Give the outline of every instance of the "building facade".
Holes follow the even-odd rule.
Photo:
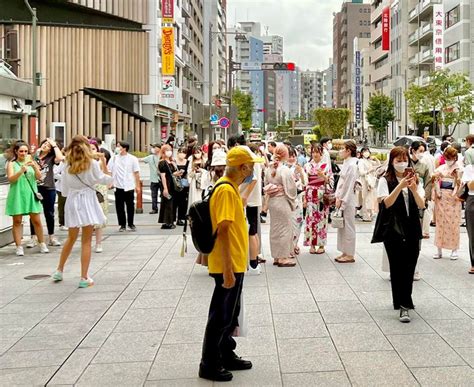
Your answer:
[[[105,138],[108,134],[118,140],[127,140],[133,149],[145,149],[150,133],[150,121],[140,114],[140,97],[148,93],[148,34],[143,27],[148,21],[148,2],[125,0],[119,3],[102,1],[88,2],[76,0],[63,2],[41,1],[30,1],[31,6],[36,7],[38,19],[37,36],[37,87],[37,135],[30,133],[23,125],[21,137],[34,142],[52,135],[65,144],[76,134]],[[0,40],[2,56],[19,78],[32,80],[32,48],[30,14],[22,0],[2,1],[0,3],[0,36],[10,37]],[[127,5],[126,12],[122,6]]]
[[[315,109],[325,106],[324,90],[323,83],[323,71],[315,71],[307,70],[300,73],[301,81],[301,92],[300,96],[301,100],[300,104],[301,108],[301,118],[308,120],[313,120],[313,113]]]
[[[370,4],[363,4],[361,0],[344,1],[340,12],[334,14],[333,21],[333,55],[335,75],[334,84],[334,98],[336,107],[348,107],[352,105],[353,91],[351,87],[353,55],[353,41],[355,37],[366,38],[370,38]]]

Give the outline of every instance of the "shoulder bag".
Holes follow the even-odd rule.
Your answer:
[[[31,190],[32,191],[36,201],[42,201],[43,199],[43,197],[41,193],[34,190],[34,189],[31,183],[28,179],[27,174],[26,170],[24,173],[25,177],[26,180]],[[20,163],[16,162],[20,167],[22,167]]]
[[[183,186],[182,182],[181,177],[177,176],[174,175],[170,167],[169,163],[165,160],[165,164],[166,163],[172,178],[173,186],[173,187],[176,192],[180,192],[183,190]]]
[[[105,199],[103,194],[102,193],[98,191],[94,188],[87,184],[83,182],[81,178],[76,174],[77,179],[84,185],[90,188],[95,191],[96,195],[97,198],[99,203],[104,203]]]

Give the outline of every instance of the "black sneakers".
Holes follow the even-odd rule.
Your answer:
[[[124,227],[120,227],[119,230],[119,232],[125,232],[126,230],[126,228]]]
[[[240,357],[234,357],[234,358],[226,360],[223,361],[223,364],[224,368],[230,371],[244,370],[248,370],[252,368],[252,364],[251,361],[245,360]]]
[[[199,377],[205,379],[222,382],[231,381],[233,377],[233,374],[227,370],[222,367],[215,369],[209,369],[201,364],[199,368]]]
[[[133,232],[136,232],[136,226],[135,225],[131,225],[130,227],[129,225],[129,230]]]
[[[399,321],[403,323],[409,323],[411,320],[409,314],[409,310],[401,306],[400,309],[400,316]]]

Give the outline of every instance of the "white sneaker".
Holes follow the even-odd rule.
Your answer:
[[[48,245],[51,246],[61,246],[61,243],[55,238],[51,238],[49,241]]]
[[[32,237],[28,243],[27,241],[26,247],[29,248],[34,248],[37,244],[37,239],[34,237]]]
[[[17,246],[16,249],[16,255],[19,256],[24,256],[24,250],[22,246]]]
[[[435,253],[433,256],[434,259],[441,259],[442,257],[442,255],[438,253]]]
[[[261,273],[261,266],[259,263],[255,269],[250,266],[249,266],[248,270],[247,275],[251,275],[253,276],[260,275]]]
[[[102,253],[103,251],[102,245],[101,244],[97,244],[95,248],[95,252],[98,253]]]
[[[457,260],[458,258],[458,256],[457,251],[452,251],[451,256],[450,254],[450,259],[453,260]]]
[[[39,243],[40,251],[40,253],[48,253],[50,252],[48,248],[44,242],[43,243]]]
[[[414,281],[418,281],[422,279],[420,278],[422,278],[420,273],[419,272],[415,272],[414,275],[413,279]]]
[[[58,228],[62,231],[68,231],[68,227],[67,227],[63,225]]]

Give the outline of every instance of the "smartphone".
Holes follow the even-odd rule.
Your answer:
[[[414,173],[415,173],[413,168],[411,167],[407,167],[404,172],[403,176],[405,177],[410,176],[410,177],[414,175]]]

